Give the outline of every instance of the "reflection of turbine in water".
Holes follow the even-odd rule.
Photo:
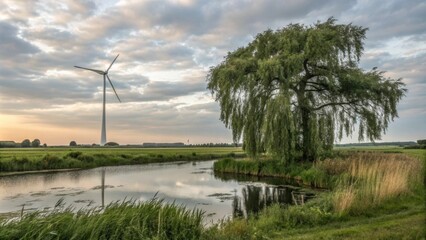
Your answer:
[[[102,204],[102,208],[104,208],[104,200],[105,184],[105,168],[102,168],[101,175],[101,196]]]

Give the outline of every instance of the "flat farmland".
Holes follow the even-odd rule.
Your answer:
[[[96,148],[68,147],[49,147],[45,148],[4,148],[0,149],[0,173],[11,172],[45,170],[78,168],[91,168],[101,166],[109,166],[139,164],[158,162],[185,161],[206,160],[227,157],[240,157],[245,155],[241,148],[237,147],[205,147],[183,148],[144,148],[100,147]]]

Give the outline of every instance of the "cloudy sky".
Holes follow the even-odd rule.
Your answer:
[[[225,0],[221,1],[201,0],[93,0],[31,1],[1,0],[0,5],[0,140],[13,140],[19,142],[26,138],[38,138],[49,145],[67,144],[72,140],[82,143],[98,143],[100,139],[102,100],[102,77],[94,73],[73,68],[77,65],[98,69],[106,69],[117,54],[121,54],[109,74],[123,103],[118,103],[111,88],[107,88],[107,140],[124,144],[148,142],[185,142],[189,139],[190,143],[217,142],[232,142],[231,132],[219,120],[219,107],[206,89],[206,75],[210,67],[221,62],[226,53],[250,42],[256,34],[269,28],[274,29],[283,27],[290,23],[303,23],[309,25],[333,16],[341,23],[351,23],[369,28],[361,65],[365,70],[376,66],[390,77],[403,78],[409,91],[398,107],[400,118],[392,122],[382,141],[414,140],[426,137],[426,2],[422,0],[391,0],[387,1],[351,0],[344,1],[336,0]]]

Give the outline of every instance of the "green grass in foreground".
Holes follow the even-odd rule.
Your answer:
[[[68,209],[55,211],[47,215],[40,213],[34,213],[26,215],[20,220],[0,223],[0,239],[204,239],[208,240],[263,239],[424,239],[425,207],[419,204],[416,195],[405,195],[399,199],[395,198],[383,203],[381,207],[371,210],[369,214],[358,216],[341,216],[322,210],[327,199],[320,199],[303,206],[294,206],[286,208],[276,205],[267,208],[257,216],[253,216],[248,219],[237,219],[207,228],[202,225],[203,212],[193,210],[188,210],[181,206],[170,204],[163,204],[158,200],[142,203],[127,202],[110,204],[103,212],[96,210],[75,213]]]
[[[410,211],[394,214],[390,214],[378,217],[368,218],[364,218],[346,222],[329,224],[316,227],[297,229],[293,231],[283,232],[276,232],[270,237],[273,239],[425,239],[425,218],[424,209],[417,211]]]
[[[10,148],[8,149],[0,148],[0,172],[30,171],[39,170],[58,169],[81,168],[91,168],[101,166],[125,165],[138,164],[157,162],[184,161],[216,159],[229,156],[232,157],[245,156],[240,148],[153,148],[151,149],[145,148],[73,148]]]
[[[198,210],[188,210],[183,207],[172,204],[164,204],[158,200],[153,200],[145,203],[126,202],[109,204],[104,211],[94,210],[83,212],[74,213],[69,209],[55,211],[46,215],[37,212],[26,215],[20,220],[0,224],[0,239],[84,239],[86,240],[93,239],[180,239],[184,240],[189,239],[200,239],[203,230],[202,219],[203,213]]]
[[[414,193],[390,199],[375,208],[371,208],[357,216],[337,214],[331,210],[331,206],[327,196],[310,203],[303,206],[293,206],[286,208],[275,205],[267,208],[257,216],[250,217],[249,219],[236,219],[232,221],[224,223],[221,227],[213,227],[209,229],[204,233],[205,239],[219,240],[228,239],[242,239],[246,240],[263,239],[425,239],[426,234],[424,226],[426,218],[424,203],[424,197],[419,197],[419,193]]]

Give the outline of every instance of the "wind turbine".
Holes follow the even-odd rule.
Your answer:
[[[104,146],[106,142],[106,110],[105,112],[106,104],[106,80],[107,78],[119,102],[121,102],[121,101],[110,79],[108,75],[108,72],[118,57],[120,55],[118,54],[107,69],[105,71],[87,68],[78,66],[74,66],[74,67],[86,70],[92,71],[101,75],[103,75],[103,105],[102,122],[101,141],[101,146]]]

